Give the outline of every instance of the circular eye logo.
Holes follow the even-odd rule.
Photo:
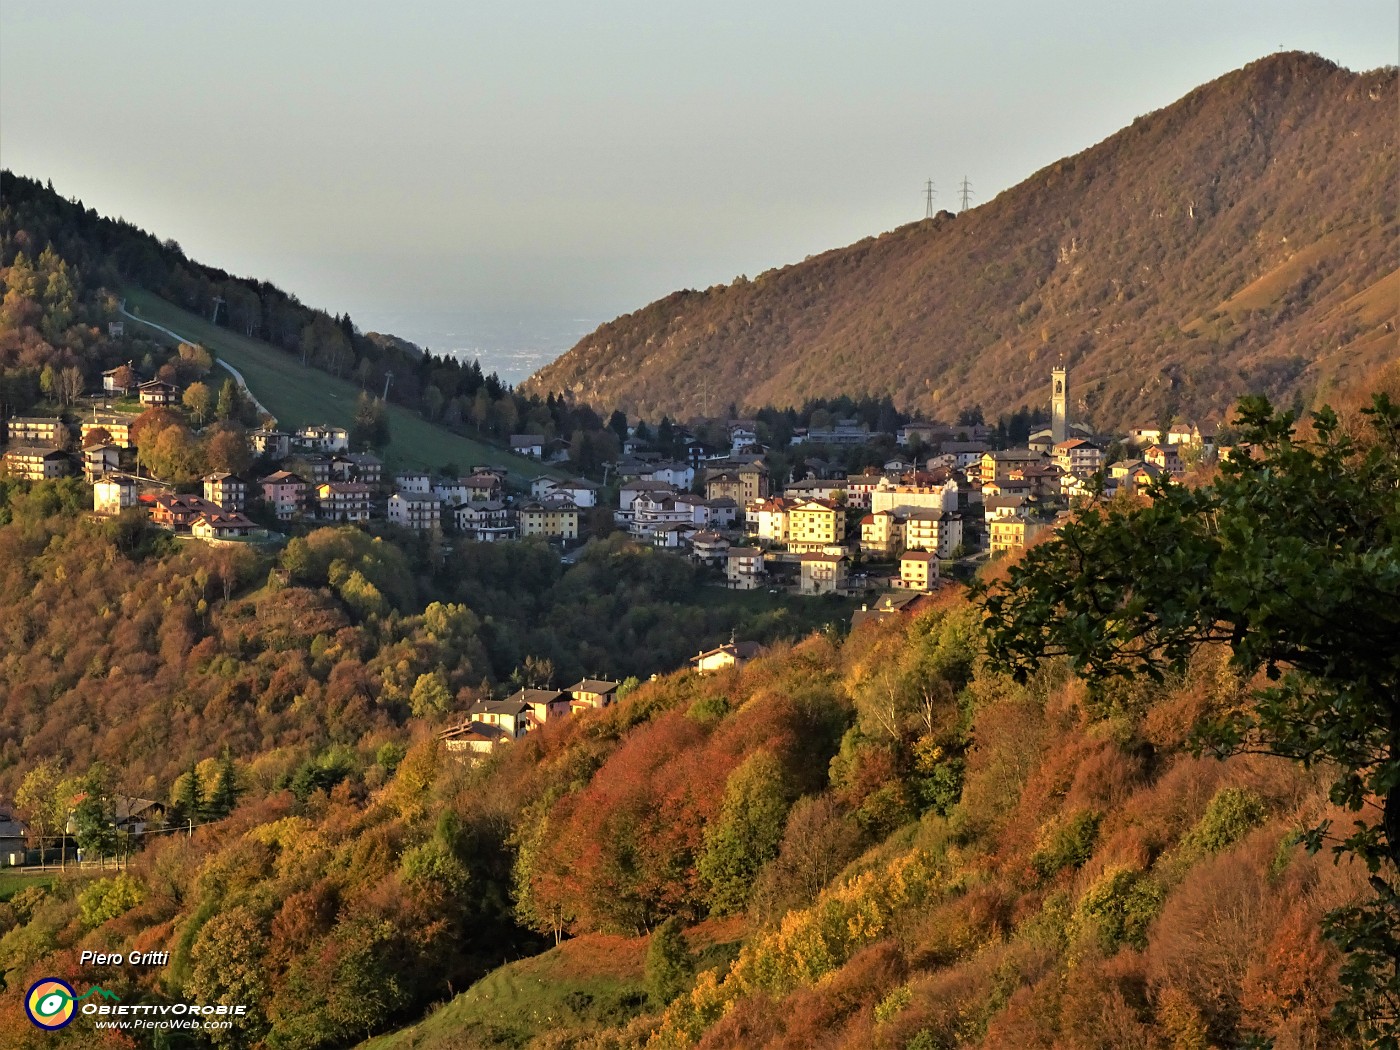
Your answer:
[[[27,992],[25,1003],[26,1012],[34,1025],[46,1030],[58,1030],[70,1024],[75,1014],[75,993],[73,988],[61,979],[47,978],[34,983]]]

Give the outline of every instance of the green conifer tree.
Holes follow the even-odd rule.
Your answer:
[[[230,751],[226,746],[222,753],[214,787],[210,797],[208,809],[211,816],[221,818],[227,816],[236,807],[238,794],[236,771]]]
[[[218,419],[226,421],[238,419],[241,409],[241,398],[238,386],[232,379],[227,379],[221,387],[216,406],[216,415]]]
[[[200,822],[205,813],[205,801],[201,782],[196,764],[192,761],[187,770],[177,783],[175,806],[174,823]]]

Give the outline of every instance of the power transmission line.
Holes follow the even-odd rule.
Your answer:
[[[961,190],[960,194],[961,200],[960,212],[966,211],[970,204],[970,200],[973,194],[973,189],[968,179],[965,175],[961,185]]]
[[[929,178],[926,183],[925,193],[926,201],[926,211],[925,218],[932,218],[934,215],[934,198],[936,195],[933,179]]]

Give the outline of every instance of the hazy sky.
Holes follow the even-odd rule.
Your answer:
[[[1355,70],[1396,62],[1400,23],[1395,0],[1040,3],[1036,2],[615,2],[199,3],[0,0],[0,163],[181,243],[195,259],[274,281],[312,304],[350,313],[363,328],[409,309],[535,310],[605,319],[681,287],[701,287],[789,262],[923,216],[923,180],[935,178],[939,205],[956,209],[957,183],[967,174],[980,202],[1210,79],[1279,48],[1316,51]]]

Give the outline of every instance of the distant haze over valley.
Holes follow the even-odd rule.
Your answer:
[[[484,373],[496,373],[504,382],[515,386],[539,369],[559,357],[606,319],[602,317],[589,318],[532,310],[405,309],[375,311],[354,317],[356,324],[364,330],[396,335],[436,354],[445,354],[465,361],[478,360]]]

